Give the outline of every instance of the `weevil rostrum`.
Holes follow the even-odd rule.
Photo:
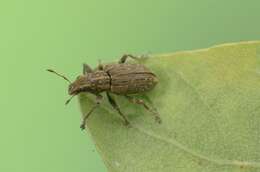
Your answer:
[[[85,125],[88,118],[96,108],[100,105],[103,97],[100,93],[105,92],[109,102],[111,105],[118,113],[123,119],[126,126],[130,123],[124,113],[122,112],[114,98],[110,95],[113,94],[123,96],[132,103],[141,105],[152,114],[155,116],[155,120],[160,124],[161,120],[157,112],[153,110],[141,99],[133,97],[136,94],[143,94],[148,91],[152,90],[156,85],[158,83],[158,79],[156,75],[143,65],[139,63],[126,63],[127,58],[131,58],[138,61],[139,58],[129,54],[122,56],[118,63],[105,65],[99,64],[97,68],[93,70],[91,67],[86,64],[83,64],[83,75],[78,76],[76,80],[72,82],[64,76],[50,69],[47,71],[54,73],[68,81],[70,83],[69,85],[68,92],[71,97],[66,103],[67,105],[71,99],[76,95],[82,92],[85,92],[93,94],[96,96],[96,103],[90,110],[87,114],[84,114],[82,122],[80,126],[81,129],[85,129]]]

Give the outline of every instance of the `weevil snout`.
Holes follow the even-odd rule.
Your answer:
[[[70,95],[74,95],[78,94],[81,90],[81,87],[79,79],[76,79],[73,83],[69,84],[68,90],[68,94]]]
[[[87,89],[88,85],[88,84],[85,77],[83,76],[78,76],[76,80],[72,83],[69,85],[68,90],[69,95],[76,95],[81,92]]]
[[[77,92],[76,91],[74,84],[73,83],[69,85],[68,89],[68,93],[69,95],[73,95]]]

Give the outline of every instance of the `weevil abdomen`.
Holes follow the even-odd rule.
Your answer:
[[[111,65],[107,65],[104,67],[104,71],[106,71],[110,77],[111,79],[111,85],[110,92],[121,95],[134,94],[139,94],[150,90],[153,89],[156,84],[157,84],[158,80],[155,74],[154,74],[148,69],[143,65],[139,64],[115,64]]]

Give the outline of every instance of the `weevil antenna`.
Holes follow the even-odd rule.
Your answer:
[[[62,75],[51,69],[48,69],[46,70],[57,75],[60,77],[61,77],[67,81],[71,84],[72,83],[68,78],[63,75]]]
[[[75,95],[72,95],[65,103],[66,106],[72,99]]]

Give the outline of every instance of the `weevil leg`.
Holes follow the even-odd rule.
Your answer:
[[[83,117],[82,122],[80,126],[80,127],[83,131],[85,129],[86,121],[88,118],[92,113],[100,104],[102,100],[103,97],[101,95],[97,95],[96,99],[96,103],[87,114]]]
[[[104,68],[102,64],[100,58],[98,61],[98,68],[97,66],[98,70],[103,70]]]
[[[125,96],[129,101],[130,102],[134,104],[138,104],[141,105],[147,110],[155,116],[155,120],[159,123],[161,123],[161,119],[158,114],[158,113],[152,110],[143,100],[133,97],[127,95]]]
[[[83,73],[84,75],[88,73],[92,73],[93,71],[90,66],[84,63],[83,66]]]
[[[119,107],[116,102],[111,96],[108,92],[106,92],[109,102],[116,111],[117,109],[117,111],[124,120],[124,124],[127,125],[129,125],[129,122],[125,115],[122,113]]]
[[[119,61],[119,64],[125,63],[128,57],[129,57],[137,61],[141,60],[137,57],[130,54],[126,54],[124,55],[123,55]]]

